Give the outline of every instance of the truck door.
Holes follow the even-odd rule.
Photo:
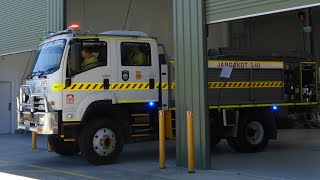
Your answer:
[[[157,54],[158,50],[155,42],[151,41],[144,42],[130,41],[120,41],[117,43],[118,49],[118,81],[119,83],[116,88],[119,90],[118,97],[118,103],[139,103],[158,102],[159,96],[158,84],[159,82],[159,65],[158,58]]]
[[[109,89],[105,88],[105,81],[110,79],[109,83],[114,83],[112,76],[113,71],[109,58],[110,54],[109,43],[102,41],[85,39],[87,40],[76,40],[81,45],[73,51],[70,46],[67,60],[65,63],[64,73],[65,75],[64,77],[65,87],[63,91],[63,107],[64,113],[63,117],[64,121],[68,121],[67,114],[74,115],[70,121],[74,119],[79,120],[81,119],[80,114],[76,112],[81,102],[87,97],[91,95],[96,94],[99,92],[109,92]],[[84,56],[88,56],[95,60],[90,62],[86,65],[84,65]],[[73,56],[72,53],[77,54],[77,56]],[[75,67],[74,64],[79,64]]]

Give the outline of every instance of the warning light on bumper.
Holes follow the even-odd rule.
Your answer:
[[[272,108],[275,112],[276,110],[277,112],[278,108],[277,106],[273,106]]]

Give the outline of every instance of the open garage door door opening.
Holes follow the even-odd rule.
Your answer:
[[[208,50],[209,64],[212,63],[213,70],[209,70],[209,84],[214,81],[209,92],[214,105],[210,109],[210,113],[218,117],[211,120],[211,126],[214,126],[211,141],[212,145],[217,144],[213,149],[214,157],[211,165],[213,169],[227,170],[236,169],[246,174],[254,174],[260,176],[294,178],[301,178],[308,179],[313,177],[302,173],[286,173],[282,167],[288,167],[289,160],[291,169],[299,169],[316,163],[314,154],[311,153],[319,142],[315,140],[320,133],[318,129],[320,125],[318,109],[318,103],[319,69],[318,64],[320,55],[319,50],[319,43],[320,31],[317,23],[320,19],[320,8],[316,7],[304,9],[299,8],[315,6],[320,4],[314,3],[301,6],[296,6],[280,10],[274,9],[267,12],[250,14],[245,14],[254,10],[247,7],[247,11],[235,11],[231,18],[217,10],[212,15],[208,13],[213,7],[207,7],[207,16],[207,23],[224,22],[208,25]],[[260,153],[240,155],[234,152],[255,152],[257,151],[265,151]],[[207,5],[219,3],[221,7],[225,2],[217,1],[207,1]],[[310,168],[305,172],[316,172],[316,169]],[[233,21],[223,21],[237,19]],[[217,17],[221,19],[213,19]]]

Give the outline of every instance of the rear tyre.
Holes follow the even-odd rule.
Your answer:
[[[58,137],[60,136],[56,135],[49,135],[48,138],[49,143],[54,151],[58,154],[62,156],[70,156],[78,154],[80,152],[78,143],[76,142],[68,142],[62,141],[64,140]]]
[[[265,124],[260,121],[246,119],[239,122],[238,133],[238,137],[234,138],[228,138],[227,140],[230,147],[236,151],[244,153],[248,153],[259,152],[263,151],[267,145],[269,141],[269,139],[266,134],[267,130]]]
[[[81,154],[86,160],[92,164],[97,165],[102,165],[115,163],[119,155],[123,148],[124,142],[124,138],[123,138],[120,126],[108,119],[99,118],[95,120],[88,123],[85,128],[82,129],[80,137],[80,148]]]

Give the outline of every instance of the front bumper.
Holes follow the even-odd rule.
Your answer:
[[[17,123],[18,129],[23,129],[29,131],[35,132],[39,134],[51,135],[52,134],[58,134],[58,128],[59,116],[58,112],[52,110],[49,107],[46,96],[40,93],[30,93],[28,102],[23,102],[22,99],[27,99],[22,97],[26,95],[24,93],[24,89],[29,89],[29,92],[31,92],[30,85],[23,85],[20,89],[20,96],[17,100]],[[39,110],[39,105],[44,106],[43,110]]]
[[[53,134],[58,134],[58,121],[59,115],[58,117],[58,112],[38,112],[34,113],[28,112],[24,112],[18,111],[18,129],[23,129],[29,131],[35,132],[38,134],[50,135]]]

